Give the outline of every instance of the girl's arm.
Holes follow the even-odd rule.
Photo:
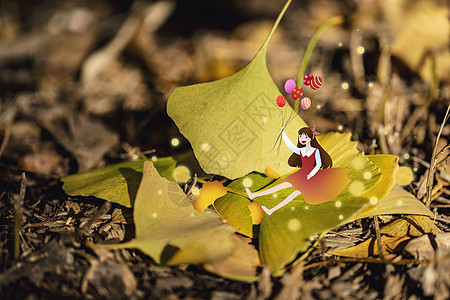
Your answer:
[[[307,176],[307,179],[309,179],[316,174],[322,165],[321,161],[320,152],[317,148],[315,151],[315,159],[316,165]]]
[[[291,141],[284,131],[283,129],[282,134],[282,136],[285,143],[288,148],[295,153],[299,155],[300,155],[300,148],[296,147]]]

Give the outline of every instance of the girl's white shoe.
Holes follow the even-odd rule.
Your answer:
[[[261,206],[263,210],[266,214],[270,216],[273,212],[272,210],[265,207],[266,206]]]
[[[254,199],[255,197],[247,187],[246,189],[245,189],[248,196],[252,201],[253,197]]]

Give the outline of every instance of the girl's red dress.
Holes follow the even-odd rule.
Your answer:
[[[302,167],[297,171],[286,178],[283,182],[287,182],[291,183],[294,189],[300,191],[305,201],[309,204],[318,204],[330,201],[337,197],[345,188],[349,184],[350,180],[345,174],[350,170],[346,168],[337,168],[319,169],[317,173],[308,180],[307,176],[314,167],[315,161],[315,151],[320,151],[316,148],[310,156],[303,156],[300,150],[300,155],[302,162]]]

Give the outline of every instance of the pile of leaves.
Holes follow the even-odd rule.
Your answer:
[[[407,191],[395,183],[404,181],[398,167],[399,157],[389,154],[364,154],[351,139],[351,133],[332,132],[319,135],[319,141],[332,157],[334,166],[348,168],[351,182],[335,200],[319,205],[308,205],[301,196],[272,216],[265,216],[245,194],[245,186],[256,192],[277,185],[293,171],[285,164],[290,151],[286,148],[277,153],[271,149],[282,125],[282,113],[275,103],[279,91],[267,68],[266,61],[269,44],[291,1],[287,2],[258,53],[245,67],[229,77],[206,83],[176,88],[167,102],[167,113],[190,144],[201,169],[208,175],[180,180],[183,162],[193,154],[147,157],[137,149],[130,149],[129,156],[135,159],[86,172],[62,177],[61,182],[44,180],[46,189],[35,191],[42,178],[29,178],[15,169],[5,168],[3,184],[13,180],[17,185],[7,187],[2,195],[2,224],[6,229],[2,243],[8,246],[2,257],[20,256],[26,264],[5,261],[0,279],[3,295],[9,298],[17,295],[12,290],[28,284],[32,287],[48,286],[56,279],[62,287],[77,286],[76,290],[62,290],[63,295],[74,297],[85,295],[112,297],[117,293],[126,297],[150,295],[161,297],[169,295],[226,298],[235,297],[297,297],[301,294],[324,298],[334,295],[339,297],[376,298],[381,294],[388,298],[413,294],[445,298],[449,290],[448,265],[448,219],[429,210],[431,200],[439,200],[445,204],[433,207],[446,209],[445,188],[448,182],[445,166],[447,144],[441,152],[437,151],[440,135],[448,136],[447,113],[440,118],[442,125],[437,133],[429,171],[415,189],[406,179]],[[96,139],[96,157],[86,153],[91,149],[84,142],[72,151],[81,171],[91,169],[115,142],[111,130],[82,115],[66,120],[70,132],[81,135],[80,141],[94,128],[104,136],[104,143]],[[81,78],[89,96],[95,95],[95,85],[90,84],[122,52],[116,48],[125,35],[117,35],[116,40],[85,61]],[[398,141],[390,142],[390,101],[384,100],[384,119],[368,111],[369,131],[379,126],[381,152],[398,154]],[[320,35],[343,22],[342,17],[333,17],[326,20],[313,35],[301,62],[297,83],[301,81]],[[372,91],[367,91],[355,80],[355,93],[367,92],[367,101],[377,98],[376,91],[382,91],[390,97],[396,90],[394,75],[391,84],[381,77]],[[64,111],[44,126],[64,145],[77,145],[58,123],[64,120]],[[287,189],[275,195],[258,198],[259,202],[272,207],[293,191]],[[123,23],[119,31],[140,35],[136,17],[132,16]],[[436,85],[443,78],[437,70],[429,94],[432,102],[445,94]],[[286,131],[290,137],[308,123],[297,115]],[[407,280],[423,283],[418,292],[401,286]],[[42,297],[57,295],[57,288],[43,288]],[[210,275],[210,272],[233,280],[258,283],[236,283]],[[381,217],[381,221],[388,224],[380,229],[378,216],[397,215],[393,217]],[[59,200],[42,201],[36,194]],[[208,289],[208,280],[213,286],[224,285],[221,289]],[[384,289],[374,289],[374,285],[385,281]],[[412,117],[404,126],[411,131]],[[320,115],[304,115],[308,118],[320,119]],[[5,130],[4,146],[10,134]],[[335,79],[330,75],[330,90]],[[437,187],[431,189],[434,176]],[[48,235],[45,227],[55,234]],[[396,55],[395,46],[390,54]],[[162,10],[171,8],[163,5]]]

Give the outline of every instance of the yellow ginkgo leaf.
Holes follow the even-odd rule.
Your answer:
[[[281,176],[278,173],[269,166],[265,169],[265,173],[267,177],[268,176],[271,179],[277,179]]]
[[[217,181],[209,182],[205,183],[200,190],[200,194],[196,198],[193,203],[194,208],[199,212],[203,212],[207,207],[215,202],[215,200],[227,194],[227,190],[222,183],[216,180]]]
[[[250,215],[252,220],[252,224],[257,225],[261,223],[261,219],[265,216],[264,215],[261,205],[257,202],[249,202],[247,206],[250,211]]]

